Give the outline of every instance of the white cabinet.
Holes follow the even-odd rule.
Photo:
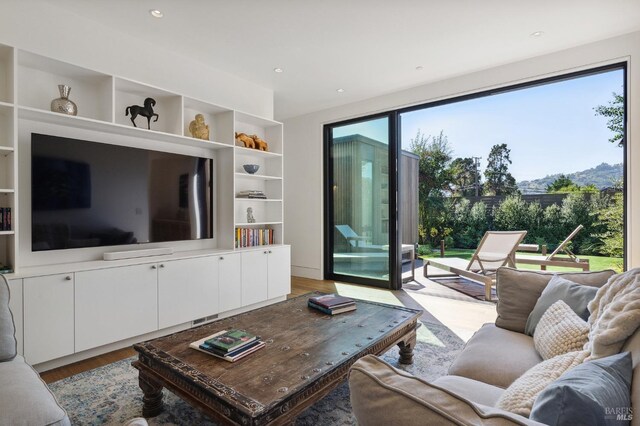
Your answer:
[[[242,307],[242,255],[238,253],[226,254],[218,256],[218,261],[219,269],[218,273],[219,281],[219,303],[220,312],[225,312]]]
[[[290,246],[283,246],[279,247],[268,247],[268,270],[267,274],[268,278],[268,289],[267,294],[269,299],[270,299],[280,296],[286,296],[291,292],[290,269]]]
[[[157,316],[157,274],[150,264],[138,265],[79,272],[75,273],[75,351],[77,352],[154,331],[158,329]]]
[[[289,246],[271,246],[260,250],[250,251],[242,253],[242,305],[246,306],[251,304],[278,297],[285,296],[290,293],[290,250]]]
[[[242,306],[246,306],[263,301],[268,299],[267,294],[267,269],[268,261],[267,250],[255,250],[242,253]]]
[[[15,334],[17,342],[17,352],[22,355],[23,353],[23,279],[13,279],[8,281],[10,295],[9,306],[13,315],[15,327]]]
[[[24,279],[23,285],[24,321],[24,356],[28,363],[35,364],[74,353],[74,279],[73,274],[58,274]]]
[[[164,262],[158,264],[158,299],[159,325],[160,329],[187,322],[214,314],[219,312],[218,275],[218,256],[207,256],[195,258]]]

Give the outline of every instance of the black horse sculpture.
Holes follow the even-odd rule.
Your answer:
[[[131,112],[131,116],[130,118],[135,128],[137,126],[134,120],[138,115],[140,115],[147,118],[148,122],[148,129],[150,129],[150,122],[152,117],[155,117],[154,123],[158,121],[159,115],[153,111],[153,106],[156,106],[156,101],[152,98],[146,98],[144,102],[144,108],[138,105],[134,105],[126,107],[125,114],[127,117]]]

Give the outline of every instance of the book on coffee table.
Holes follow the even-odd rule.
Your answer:
[[[356,305],[352,299],[334,294],[327,294],[325,295],[315,296],[309,298],[309,302],[322,307],[329,309],[339,308],[339,307]]]
[[[308,298],[308,306],[330,315],[338,314],[355,310],[357,309],[356,303],[351,299],[346,297],[333,294],[326,295],[316,296]]]
[[[217,333],[204,342],[211,347],[215,348],[222,352],[229,352],[240,348],[256,340],[258,337],[244,330],[234,329],[233,330],[225,331],[221,334]]]
[[[202,352],[230,362],[234,362],[264,347],[266,343],[256,338],[229,351],[219,349],[207,343],[207,341],[223,335],[229,331],[223,330],[215,334],[196,341],[189,344],[189,347]]]

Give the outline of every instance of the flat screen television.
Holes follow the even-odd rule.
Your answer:
[[[31,137],[31,162],[32,251],[37,251],[202,239],[213,237],[212,215],[213,201],[213,159],[204,158],[33,133]]]

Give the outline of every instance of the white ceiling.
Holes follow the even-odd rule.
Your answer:
[[[283,119],[380,95],[415,86],[635,31],[640,30],[640,0],[284,0],[47,0],[55,5],[128,34],[185,54],[211,67],[225,71],[274,90],[276,119]],[[149,15],[150,8],[164,11],[164,19],[155,19]],[[536,31],[543,31],[541,38],[529,36]],[[285,69],[280,75],[273,72],[276,66]],[[345,93],[336,93],[337,88],[343,88]]]

